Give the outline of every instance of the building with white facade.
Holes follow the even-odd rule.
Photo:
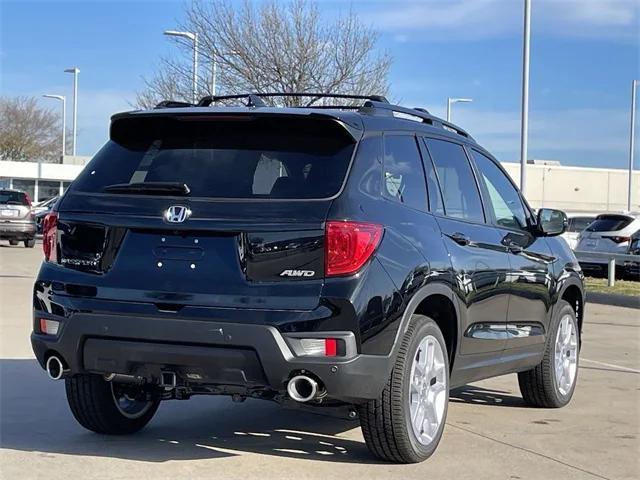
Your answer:
[[[66,189],[82,170],[91,157],[71,156],[65,156],[63,164],[53,163],[27,162],[0,161],[0,188],[11,188],[27,192],[33,202],[39,202],[55,196],[63,194]]]

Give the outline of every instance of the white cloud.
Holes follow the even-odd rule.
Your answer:
[[[522,0],[427,0],[419,1],[394,1],[392,7],[381,6],[374,8],[372,13],[363,13],[363,17],[383,31],[397,32],[417,31],[431,40],[451,41],[498,37],[519,34],[522,28],[523,4]],[[637,41],[640,22],[640,3],[636,0],[534,0],[532,4],[532,20],[534,33],[561,36],[605,38],[624,41]]]

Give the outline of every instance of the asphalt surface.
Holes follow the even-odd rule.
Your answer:
[[[251,400],[236,405],[227,397],[204,397],[163,403],[149,426],[140,433],[129,437],[104,437],[86,431],[76,424],[66,404],[63,382],[51,382],[33,359],[29,341],[31,327],[30,290],[42,256],[39,248],[9,247],[7,242],[0,242],[0,479],[118,479],[122,478],[177,479],[378,479],[582,479],[639,479],[640,475],[640,317],[638,310],[592,304],[587,306],[577,392],[570,406],[557,410],[528,408],[520,397],[515,374],[472,384],[452,394],[446,429],[438,450],[432,458],[419,465],[394,465],[377,462],[366,450],[358,423],[281,408],[275,404]]]

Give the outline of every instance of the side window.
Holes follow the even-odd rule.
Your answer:
[[[414,136],[384,135],[383,196],[418,210],[426,211],[427,205],[426,189],[422,164]]]
[[[477,151],[472,149],[472,153],[479,171],[487,188],[491,204],[497,224],[504,227],[519,229],[525,229],[527,225],[526,215],[525,210],[517,190],[498,166],[489,158],[483,154]]]
[[[480,196],[471,166],[461,145],[447,141],[432,139],[425,139],[426,143],[435,166],[443,198],[446,216],[477,222],[484,222],[485,220]]]
[[[427,189],[429,201],[430,212],[440,215],[445,215],[444,205],[438,182],[438,180],[433,163],[425,147],[423,149],[423,164],[425,171],[425,176],[427,185]]]

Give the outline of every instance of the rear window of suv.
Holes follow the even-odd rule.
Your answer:
[[[24,192],[0,190],[0,204],[11,205],[19,205],[28,206],[30,205],[29,200],[27,196]]]
[[[346,175],[354,147],[354,141],[344,128],[332,120],[278,116],[265,117],[233,116],[218,117],[214,116],[190,116],[121,118],[112,124],[110,140],[97,154],[72,186],[73,191],[99,193],[111,185],[132,183],[179,182],[187,185],[192,197],[292,199],[311,199],[331,197],[339,191]]]
[[[618,231],[628,226],[633,220],[633,218],[620,215],[601,215],[596,218],[596,220],[587,227],[585,231],[593,232],[597,232]]]
[[[595,217],[573,217],[569,218],[567,232],[581,232],[587,228],[595,219]]]

